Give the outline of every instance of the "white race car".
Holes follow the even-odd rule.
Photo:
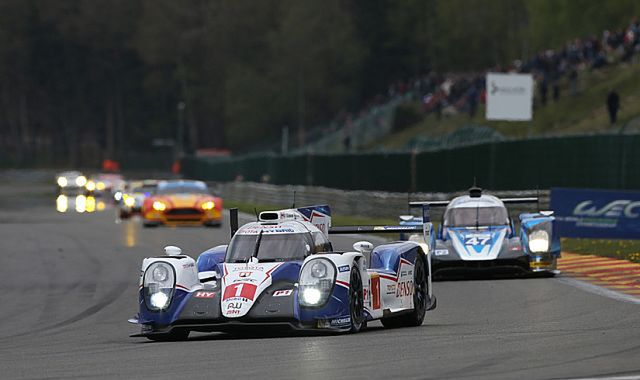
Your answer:
[[[385,327],[417,326],[422,324],[426,311],[435,308],[436,300],[431,287],[430,254],[416,242],[394,242],[376,246],[364,241],[354,244],[354,252],[334,251],[326,233],[387,232],[402,232],[423,231],[423,226],[330,227],[331,220],[329,207],[325,205],[276,211],[262,212],[258,221],[237,228],[237,213],[231,218],[232,238],[229,245],[218,246],[200,254],[197,260],[185,255],[176,247],[165,247],[166,255],[147,258],[142,263],[139,293],[139,314],[129,321],[141,326],[140,336],[153,340],[172,340],[185,339],[191,331],[225,331],[270,325],[296,329],[320,329],[347,332],[359,332],[368,321],[380,320]]]

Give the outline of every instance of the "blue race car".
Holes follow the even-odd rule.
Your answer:
[[[457,197],[450,201],[439,201],[411,202],[410,207],[446,207],[442,220],[434,237],[435,243],[432,259],[432,268],[434,277],[461,276],[483,272],[513,274],[529,274],[536,273],[552,275],[556,272],[557,260],[560,255],[560,239],[554,232],[554,219],[551,212],[524,213],[519,215],[519,233],[516,229],[514,221],[510,218],[505,204],[537,203],[539,198],[515,198],[501,199],[488,194],[483,194],[481,189],[472,187],[467,195]],[[408,219],[402,224],[409,225],[418,225],[415,220]]]
[[[432,290],[430,255],[416,242],[394,242],[377,246],[365,241],[354,243],[354,252],[335,252],[328,238],[328,233],[341,233],[423,231],[423,226],[353,226],[332,228],[329,206],[315,206],[303,208],[263,212],[259,216],[259,220],[237,228],[237,210],[231,210],[232,237],[229,245],[218,246],[204,252],[196,260],[183,254],[178,247],[165,247],[166,255],[143,259],[139,288],[139,314],[129,322],[140,325],[141,333],[133,335],[154,340],[185,340],[191,331],[241,331],[255,327],[284,327],[288,329],[357,332],[366,326],[366,322],[378,319],[387,327],[417,326],[422,324],[426,311],[435,308],[436,300]]]

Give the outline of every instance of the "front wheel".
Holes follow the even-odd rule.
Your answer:
[[[358,268],[354,266],[351,271],[350,279],[349,294],[350,324],[350,332],[353,333],[359,332],[363,327],[365,323],[364,318],[364,296],[361,276]]]
[[[409,313],[394,317],[380,319],[384,327],[389,328],[417,326],[421,326],[424,320],[427,308],[428,290],[428,281],[426,269],[427,267],[425,261],[424,255],[418,254],[416,258],[414,270],[414,282],[413,296],[414,308]]]

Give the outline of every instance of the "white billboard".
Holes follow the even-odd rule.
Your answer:
[[[488,73],[486,80],[487,101],[486,116],[487,120],[504,120],[527,121],[532,120],[533,93],[533,78],[531,74],[514,74]]]

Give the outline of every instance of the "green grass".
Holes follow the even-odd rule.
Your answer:
[[[630,65],[624,64],[595,71],[583,70],[579,72],[577,96],[570,96],[568,79],[559,81],[561,96],[558,102],[554,102],[550,97],[546,107],[534,107],[534,119],[531,125],[533,136],[545,134],[570,134],[609,131],[614,132],[619,131],[620,127],[640,116],[640,83],[637,79],[640,75],[640,64]],[[419,136],[440,136],[454,131],[466,125],[482,125],[491,127],[508,137],[519,138],[527,137],[530,122],[489,121],[485,119],[484,107],[479,107],[476,116],[471,119],[468,114],[460,114],[448,117],[443,116],[440,121],[431,113],[421,121],[406,129],[387,136],[369,147],[379,146],[388,149],[402,148],[413,138]],[[621,105],[616,126],[610,126],[605,101],[610,89],[615,89],[620,96]]]
[[[573,239],[563,238],[561,243],[563,252],[589,255],[587,254],[627,260],[638,263],[640,263],[640,240],[617,240],[583,239]]]

